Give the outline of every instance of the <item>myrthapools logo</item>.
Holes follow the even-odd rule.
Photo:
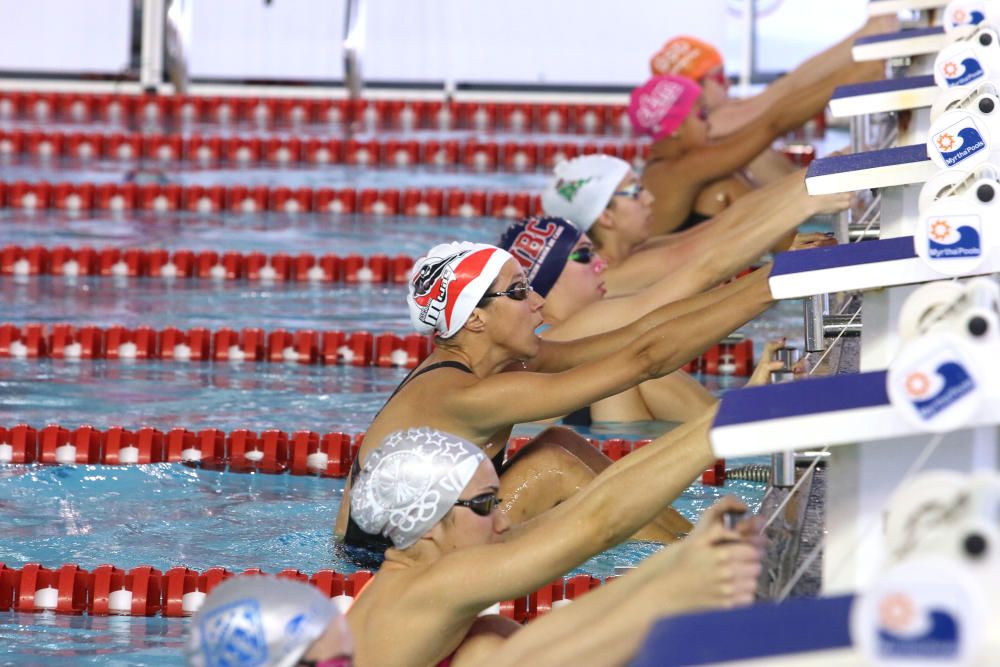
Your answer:
[[[957,259],[977,257],[982,255],[981,224],[978,216],[969,215],[961,216],[934,217],[927,220],[928,257],[932,259]]]
[[[955,657],[959,649],[959,625],[955,617],[945,610],[921,605],[909,594],[901,592],[887,594],[879,603],[878,611],[877,652],[883,658],[920,658],[925,660]]]
[[[933,144],[947,167],[951,167],[986,149],[986,143],[972,118],[966,118],[953,124],[932,137]]]
[[[942,73],[948,87],[967,85],[985,76],[985,71],[978,59],[974,56],[971,50],[967,50],[954,59],[949,59],[942,64]]]

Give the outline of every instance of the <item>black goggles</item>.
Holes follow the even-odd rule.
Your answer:
[[[482,494],[467,500],[457,500],[454,504],[458,506],[466,507],[478,515],[484,517],[489,516],[495,507],[503,501],[496,494],[491,492]]]
[[[482,299],[501,297],[507,297],[517,301],[522,301],[527,299],[528,295],[533,289],[530,284],[524,282],[515,283],[505,291],[484,294]]]

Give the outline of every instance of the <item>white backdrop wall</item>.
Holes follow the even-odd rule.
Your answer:
[[[129,48],[131,36],[131,0],[0,0],[0,69],[12,71],[45,72],[89,72],[113,73],[123,71],[129,64]]]
[[[649,57],[673,34],[690,33],[722,47],[730,74],[739,71],[743,50],[743,0],[425,0],[367,0],[362,69],[365,81],[508,83],[512,84],[633,85],[647,77]],[[191,78],[258,79],[310,81],[343,79],[342,46],[346,0],[194,0],[190,0],[191,33],[188,56]],[[131,0],[0,0],[0,70],[118,72],[128,61]],[[866,0],[838,0],[833,4],[810,0],[758,0],[758,68],[763,71],[784,71],[858,27],[864,20]]]

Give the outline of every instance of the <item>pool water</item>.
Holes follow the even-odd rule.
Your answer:
[[[162,570],[178,565],[201,569],[219,565],[235,572],[246,568],[354,571],[360,562],[333,545],[331,529],[343,491],[343,480],[200,470],[175,463],[138,466],[0,466],[0,562],[16,568],[33,561],[52,567],[74,562],[87,570],[106,562],[124,568],[147,564]],[[361,433],[406,370],[292,364],[13,360],[0,359],[0,425],[57,423],[70,429],[80,425],[203,429],[207,428]],[[165,327],[328,329],[409,332],[402,286],[353,286],[177,280],[34,276],[25,278],[0,277],[0,320],[17,324],[32,322]],[[494,218],[421,218],[394,216],[109,214],[0,211],[0,245],[130,247],[253,252],[418,255],[435,243],[459,239],[493,242],[506,223]],[[479,172],[460,168],[371,168],[359,166],[200,168],[110,162],[39,161],[17,158],[3,163],[3,180],[100,183],[134,181],[210,185],[234,184],[303,187],[425,188],[538,191],[546,181],[546,173]],[[187,619],[81,617],[0,613],[0,665],[178,665]],[[767,339],[784,336],[801,345],[801,304],[786,301],[741,330],[760,348]],[[723,493],[737,493],[756,509],[763,494],[762,484],[731,481],[722,489],[693,484],[676,503],[677,508],[692,519]],[[585,562],[577,571],[604,577],[634,564],[660,547],[631,541]],[[589,437],[653,438],[671,428],[668,423],[600,424],[580,432]],[[743,383],[737,378],[703,377],[704,384],[717,393]],[[515,434],[534,434],[541,426],[519,426]]]

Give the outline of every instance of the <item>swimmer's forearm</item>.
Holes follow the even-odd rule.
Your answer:
[[[703,289],[730,277],[761,257],[784,235],[815,213],[814,199],[809,196],[804,185],[804,169],[785,177],[773,184],[743,197],[708,223],[709,227],[704,230],[697,229],[701,234],[685,243],[688,256],[697,258],[690,268],[691,280]]]
[[[657,591],[654,595],[646,592],[649,583],[675,560],[675,551],[668,548],[647,559],[637,569],[575,600],[571,605],[537,619],[509,639],[490,663],[491,667],[516,667],[528,663],[545,667],[561,665],[589,666],[624,665],[635,654],[655,619],[664,614],[678,611],[670,599]]]

